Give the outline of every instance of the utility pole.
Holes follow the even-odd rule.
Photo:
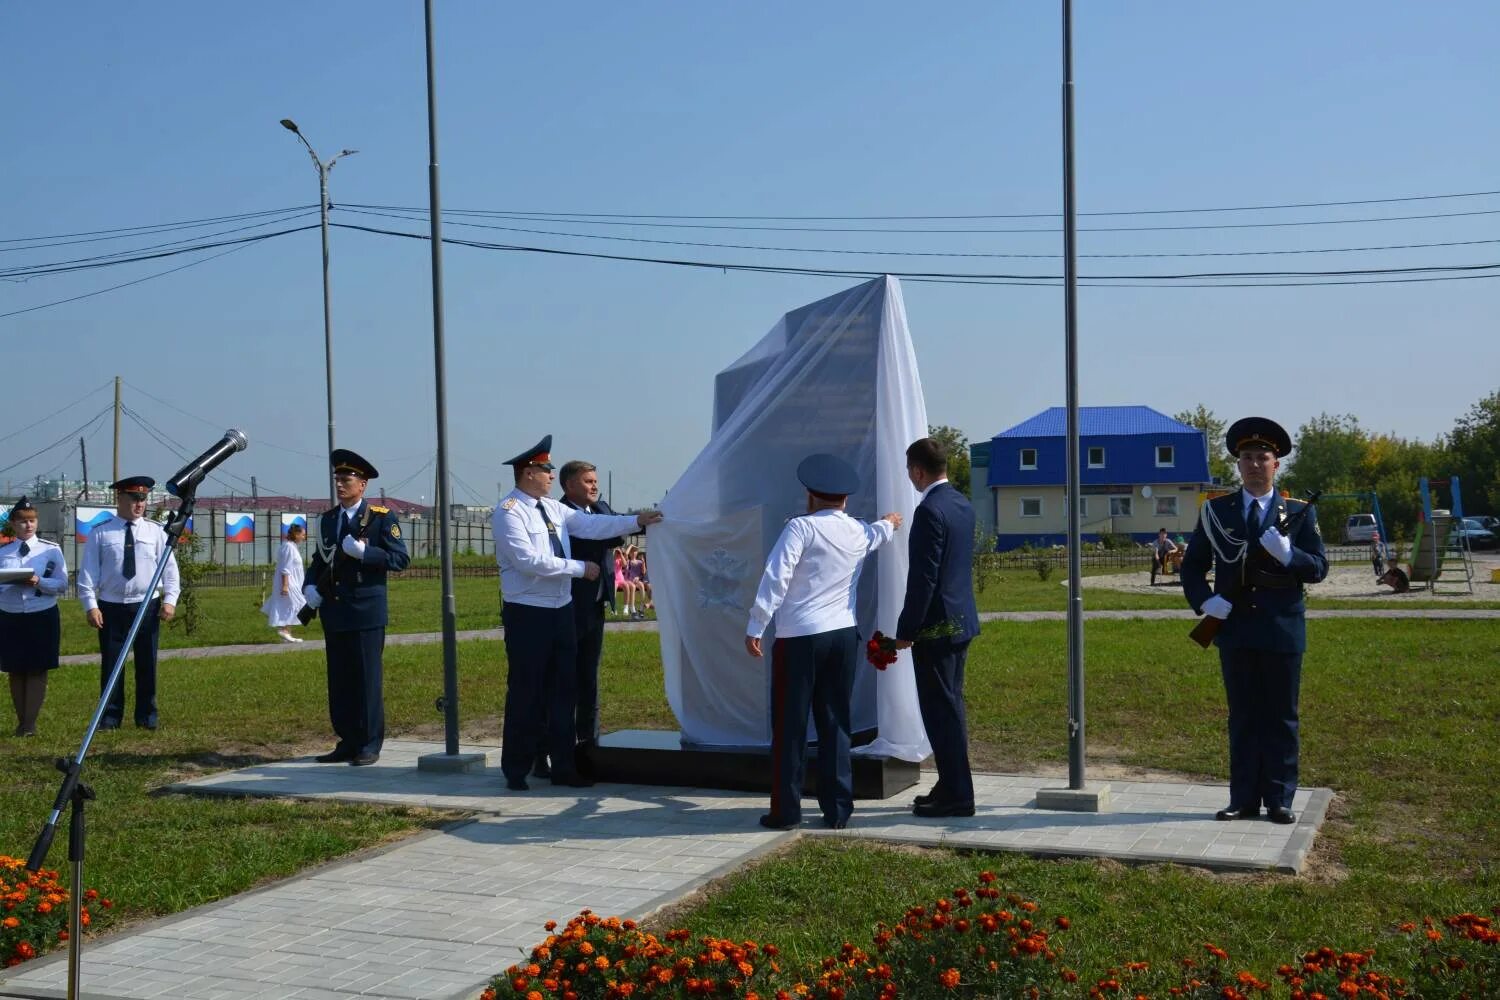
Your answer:
[[[85,440],[81,435],[79,439],[83,482],[80,498],[86,501],[89,499],[88,494],[89,485],[88,468]]]
[[[121,377],[117,375],[114,380],[114,424],[113,447],[113,476],[112,483],[120,480],[120,468],[119,464],[120,452],[121,398]]]
[[[250,478],[251,486],[251,494],[252,500],[258,500],[258,492],[257,477],[253,474]]]
[[[279,124],[295,134],[307,149],[319,176],[322,247],[322,267],[325,346],[325,373],[327,404],[327,446],[330,457],[335,447],[335,426],[333,390],[331,321],[329,227],[329,208],[328,177],[337,161],[344,156],[356,154],[357,150],[345,149],[324,163],[301,133],[295,122],[290,119],[282,119]],[[338,507],[337,495],[330,476],[329,485],[329,501]]]

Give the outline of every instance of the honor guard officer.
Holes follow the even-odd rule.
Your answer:
[[[830,454],[812,454],[799,464],[796,475],[807,491],[807,513],[790,519],[769,554],[747,626],[745,645],[750,656],[762,657],[761,636],[774,619],[777,636],[772,647],[772,783],[770,812],[759,819],[762,826],[784,830],[800,824],[809,707],[818,737],[818,798],[826,827],[844,829],[852,812],[853,794],[850,755],[851,701],[859,648],[855,608],[858,581],[865,557],[891,538],[903,519],[894,512],[869,525],[844,513],[847,497],[859,488],[859,474],[846,462]]]
[[[336,448],[330,457],[339,506],[320,515],[319,538],[304,588],[308,608],[321,614],[324,626],[329,712],[338,743],[331,752],[315,758],[322,763],[346,762],[359,767],[377,762],[384,739],[383,678],[383,650],[387,620],[387,574],[404,570],[411,559],[402,540],[398,520],[387,507],[367,503],[363,498],[369,480],[378,477],[377,468],[353,451]]]
[[[548,496],[554,479],[550,435],[505,463],[513,468],[515,489],[498,504],[493,515],[493,534],[501,579],[503,628],[508,664],[501,765],[510,790],[524,790],[541,746],[551,755],[551,783],[584,788],[593,783],[580,775],[575,764],[576,641],[571,584],[573,579],[598,580],[600,565],[572,558],[570,537],[602,539],[634,532],[661,521],[661,514],[653,510],[636,515],[589,514],[563,505]]]
[[[148,495],[155,482],[151,477],[139,476],[122,479],[112,484],[117,500],[116,515],[89,532],[75,585],[90,626],[98,631],[101,657],[101,693],[141,602],[151,602],[133,642],[135,683],[134,724],[153,731],[159,725],[156,698],[156,663],[160,623],[172,619],[180,592],[178,569],[174,554],[169,554],[157,592],[146,592],[168,540],[163,526],[144,517]],[[109,694],[99,729],[119,728],[124,714],[124,673]]]
[[[1237,459],[1243,489],[1205,502],[1179,570],[1186,598],[1194,611],[1223,620],[1216,637],[1228,706],[1230,803],[1215,815],[1221,821],[1257,818],[1263,804],[1272,823],[1291,824],[1297,819],[1291,808],[1298,781],[1300,669],[1306,643],[1304,585],[1324,580],[1328,566],[1314,512],[1302,502],[1278,497],[1272,484],[1281,459],[1291,451],[1290,437],[1282,427],[1267,418],[1249,417],[1233,423],[1226,435],[1227,450]],[[1297,520],[1290,537],[1277,528]],[[1205,577],[1211,565],[1216,577],[1211,587]]]

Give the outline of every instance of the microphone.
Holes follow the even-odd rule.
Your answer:
[[[248,444],[248,438],[238,429],[229,429],[220,441],[181,469],[165,484],[166,491],[173,496],[180,497],[192,493],[206,476],[236,452],[244,450]]]

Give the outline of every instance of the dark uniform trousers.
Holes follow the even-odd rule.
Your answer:
[[[575,735],[577,742],[596,742],[599,736],[599,673],[605,630],[605,604],[601,601],[581,601],[575,597],[572,603],[576,640],[576,665],[575,688],[576,698]]]
[[[771,816],[785,824],[800,822],[807,747],[806,735],[810,709],[817,735],[818,799],[825,820],[834,823],[846,823],[853,809],[850,718],[859,637],[854,626],[811,635],[776,639],[772,648],[772,759]]]
[[[384,733],[383,689],[383,663],[384,627],[346,630],[328,630],[325,622],[328,703],[331,726],[338,737],[338,751],[353,755],[364,753],[379,754],[383,745]]]
[[[134,723],[143,726],[157,725],[158,720],[156,697],[156,676],[161,600],[153,599],[149,604],[133,643],[135,696]],[[140,605],[99,601],[98,606],[103,618],[103,626],[97,634],[101,658],[101,693],[104,688]],[[101,723],[121,724],[124,714],[124,672],[110,691]]]
[[[1291,807],[1298,783],[1299,737],[1299,700],[1302,653],[1221,647],[1219,652],[1228,708],[1228,733],[1230,748],[1230,802],[1234,808],[1257,808],[1262,802],[1267,809]]]
[[[571,603],[555,609],[509,602],[502,603],[502,620],[508,667],[503,729],[508,738],[502,742],[501,767],[508,780],[523,780],[532,769],[540,746],[548,752],[555,780],[574,775],[574,711],[576,700],[576,641],[574,613]]]
[[[966,660],[969,641],[953,642],[945,639],[914,642],[912,649],[919,707],[924,727],[931,745],[939,780],[933,794],[944,803],[969,804],[975,800],[968,751],[966,712],[963,692]]]

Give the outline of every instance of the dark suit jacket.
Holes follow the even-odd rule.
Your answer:
[[[411,559],[401,538],[397,517],[386,508],[363,501],[355,513],[352,531],[367,544],[361,561],[349,557],[338,544],[341,510],[337,507],[322,514],[319,523],[319,539],[307,577],[309,583],[317,582],[327,560],[324,540],[332,542],[333,585],[318,587],[324,601],[319,609],[326,631],[350,631],[381,627],[387,625],[387,573],[404,570]],[[359,525],[368,508],[371,515],[361,535]]]
[[[589,581],[582,578],[574,578],[571,585],[573,602],[606,601],[611,607],[615,607],[614,564],[612,550],[624,544],[623,536],[600,540],[580,539],[569,535],[572,558],[596,563],[601,568],[600,580]],[[594,513],[610,515],[616,514],[602,498],[592,505]],[[572,509],[582,509],[565,497],[560,501]],[[602,580],[603,598],[599,595]]]
[[[958,621],[958,631],[953,635],[936,641],[956,643],[969,641],[980,632],[973,590],[972,563],[975,532],[975,515],[967,499],[949,483],[941,483],[930,491],[916,509],[911,521],[909,540],[909,566],[905,599],[896,630],[896,638],[915,641],[920,630],[949,621]]]
[[[1292,536],[1291,564],[1284,568],[1264,551],[1257,538],[1251,539],[1245,551],[1250,560],[1248,577],[1242,577],[1244,558],[1226,562],[1218,558],[1206,529],[1202,510],[1179,569],[1185,595],[1193,610],[1200,613],[1203,604],[1214,592],[1223,595],[1232,605],[1231,613],[1220,628],[1214,643],[1224,649],[1251,649],[1278,652],[1304,652],[1306,644],[1303,584],[1323,581],[1329,569],[1314,511],[1308,511]],[[1245,537],[1243,489],[1231,493],[1208,501],[1217,520],[1230,537],[1216,539],[1227,556]],[[1264,520],[1267,527],[1307,506],[1304,502],[1276,496]],[[1254,586],[1256,573],[1268,573],[1290,586]],[[1212,588],[1205,579],[1211,565],[1216,575]],[[1242,578],[1251,580],[1250,589],[1242,589]]]

